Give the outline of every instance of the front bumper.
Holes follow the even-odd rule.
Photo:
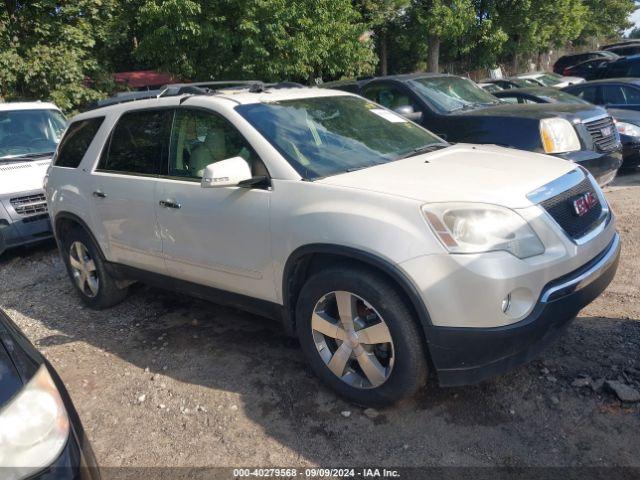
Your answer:
[[[581,150],[579,151],[556,155],[559,157],[573,162],[586,168],[593,176],[599,185],[603,186],[611,182],[615,177],[618,170],[621,166],[623,162],[622,152],[616,151],[603,153],[590,150]]]
[[[640,165],[640,142],[623,142],[623,164],[621,168],[626,170],[630,170],[636,168]]]
[[[21,215],[14,211],[7,199],[0,199],[0,254],[2,254],[6,249],[35,242],[52,237],[52,229],[48,213],[41,213],[30,215]]]
[[[582,267],[550,283],[544,288],[534,309],[525,319],[507,326],[488,328],[428,327],[426,332],[432,361],[437,370],[440,386],[458,386],[476,383],[490,377],[504,372],[529,361],[555,339],[583,308],[595,299],[609,284],[616,274],[620,251],[620,237],[617,233],[604,251]]]

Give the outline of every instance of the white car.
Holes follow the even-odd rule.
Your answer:
[[[11,103],[0,103],[0,255],[8,248],[35,242],[52,236],[51,228],[43,188],[43,179],[50,164],[51,158],[66,126],[66,120],[60,110],[54,104],[39,102],[15,102]]]
[[[584,83],[585,79],[581,77],[568,76],[564,76],[551,72],[537,72],[535,73],[518,75],[516,78],[535,81],[541,86],[546,87],[564,88],[565,87],[576,84]]]
[[[353,94],[329,89],[257,87],[207,91],[188,86],[152,93],[153,98],[111,105],[75,116],[58,150],[45,187],[56,238],[76,290],[89,307],[106,308],[124,299],[131,281],[140,281],[243,308],[282,321],[287,332],[297,335],[304,353],[319,377],[343,396],[361,405],[386,405],[411,395],[424,385],[431,366],[443,386],[473,383],[528,361],[609,284],[616,270],[620,244],[613,216],[599,187],[584,169],[558,158],[494,146],[450,145],[423,128],[374,103]]]

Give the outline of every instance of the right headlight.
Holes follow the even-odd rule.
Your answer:
[[[618,132],[624,135],[636,137],[640,137],[640,127],[636,125],[626,122],[616,121],[615,124]]]
[[[577,151],[581,149],[581,144],[574,127],[569,121],[561,118],[549,118],[540,120],[540,133],[542,144],[546,153],[550,154],[571,152],[572,151]]]
[[[0,469],[5,480],[13,480],[25,478],[48,466],[56,460],[66,444],[69,433],[69,420],[61,398],[46,368],[43,364],[34,376],[23,388],[0,412]]]
[[[444,246],[452,253],[480,253],[494,251],[506,251],[521,259],[530,257],[544,253],[544,246],[536,234],[522,217],[512,210],[507,208],[494,205],[470,203],[444,203],[423,205],[422,210],[427,221]]]

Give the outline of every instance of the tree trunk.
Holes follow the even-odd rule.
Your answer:
[[[383,32],[381,36],[380,43],[380,55],[381,75],[384,76],[388,74],[388,58],[387,43],[387,39],[386,32]]]
[[[428,71],[434,73],[439,73],[439,60],[440,42],[440,38],[436,35],[430,35],[428,38]]]

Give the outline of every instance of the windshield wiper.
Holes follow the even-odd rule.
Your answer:
[[[0,161],[8,161],[27,160],[48,157],[52,156],[54,152],[41,152],[39,153],[29,153],[14,155],[7,155],[0,157]]]
[[[398,157],[395,159],[398,160],[403,159],[438,150],[449,146],[448,144],[438,143],[433,144],[427,144],[417,148]]]
[[[348,173],[368,168],[384,164],[385,162],[373,162],[371,163],[365,164],[348,168],[343,171],[344,173]]]

